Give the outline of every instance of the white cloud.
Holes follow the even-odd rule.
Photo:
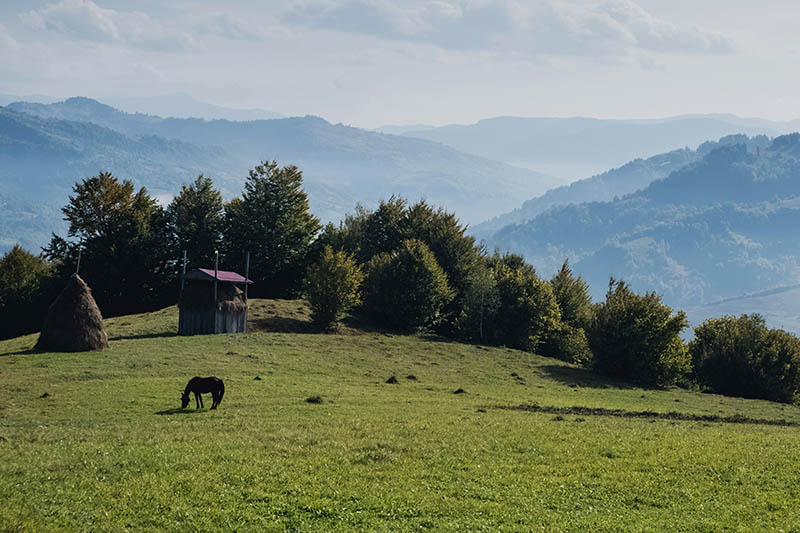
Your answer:
[[[539,0],[420,0],[413,2],[398,3],[392,0],[310,0],[281,15],[285,22],[308,27],[371,35],[381,38],[431,44],[445,49],[489,51],[530,56],[545,55],[601,56],[620,57],[636,52],[721,54],[731,52],[734,48],[732,41],[724,36],[694,28],[680,27],[655,17],[632,0],[609,0],[605,1],[573,0],[567,1]]]
[[[20,47],[16,40],[10,35],[4,25],[0,23],[0,51],[9,52],[16,52],[20,50]]]
[[[102,8],[91,0],[61,0],[57,3],[47,4],[44,8],[19,14],[22,22],[32,29],[57,32],[88,41],[123,43],[146,49],[165,51],[178,51],[195,46],[194,39],[186,32],[171,30],[152,18],[148,14],[138,11],[120,11]]]

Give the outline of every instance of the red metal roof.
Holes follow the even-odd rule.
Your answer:
[[[243,276],[235,272],[229,271],[218,270],[216,279],[223,282],[244,283],[253,284],[252,280],[247,279]],[[208,269],[198,268],[186,273],[185,279],[205,280],[212,281],[214,280],[214,269]]]

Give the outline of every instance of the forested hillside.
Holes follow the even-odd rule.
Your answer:
[[[591,202],[609,201],[643,189],[652,182],[666,177],[673,172],[701,158],[720,146],[746,143],[754,149],[768,146],[771,140],[763,135],[750,138],[742,134],[725,136],[718,141],[706,141],[693,150],[686,148],[652,156],[646,159],[637,159],[615,169],[553,189],[539,196],[524,202],[521,207],[473,227],[470,232],[478,238],[489,238],[493,233],[510,224],[521,224],[554,207]]]
[[[760,141],[717,147],[697,161],[631,195],[608,202],[586,203],[555,208],[523,224],[510,225],[497,232],[489,241],[490,246],[522,253],[544,274],[552,273],[567,256],[577,271],[589,282],[594,296],[599,297],[605,289],[610,275],[624,279],[637,289],[659,291],[671,305],[691,306],[799,283],[798,258],[800,247],[795,234],[800,218],[800,134],[777,137],[765,148]]]

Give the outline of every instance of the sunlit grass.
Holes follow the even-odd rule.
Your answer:
[[[301,301],[251,301],[252,334],[178,337],[176,309],[107,320],[112,349],[98,353],[59,354],[31,352],[35,335],[0,343],[0,530],[386,530],[539,530],[712,531],[797,530],[800,519],[800,428],[792,427],[561,415],[500,410],[493,407],[527,404],[746,416],[800,422],[800,409],[785,405],[674,390],[644,389],[599,378],[579,368],[514,350],[467,345],[423,336],[401,336],[372,332],[344,335],[307,333],[308,309]],[[192,375],[215,375],[225,380],[226,395],[218,410],[178,410],[180,392]],[[318,395],[323,403],[305,402]],[[384,383],[394,375],[398,384]]]

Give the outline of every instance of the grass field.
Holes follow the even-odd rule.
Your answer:
[[[35,335],[0,343],[0,531],[220,531],[352,531],[800,531],[800,426],[672,420],[657,415],[672,412],[800,423],[800,409],[792,406],[683,391],[644,389],[599,378],[577,367],[510,349],[467,345],[424,336],[402,336],[348,329],[341,335],[312,334],[303,302],[252,300],[250,334],[185,337],[176,336],[177,309],[107,320],[112,349],[97,353],[61,354],[32,352]],[[180,392],[192,375],[217,375],[226,381],[226,395],[218,410],[178,409]],[[546,409],[578,406],[655,413],[639,418],[501,409],[535,404]],[[306,402],[317,395],[323,403]]]

